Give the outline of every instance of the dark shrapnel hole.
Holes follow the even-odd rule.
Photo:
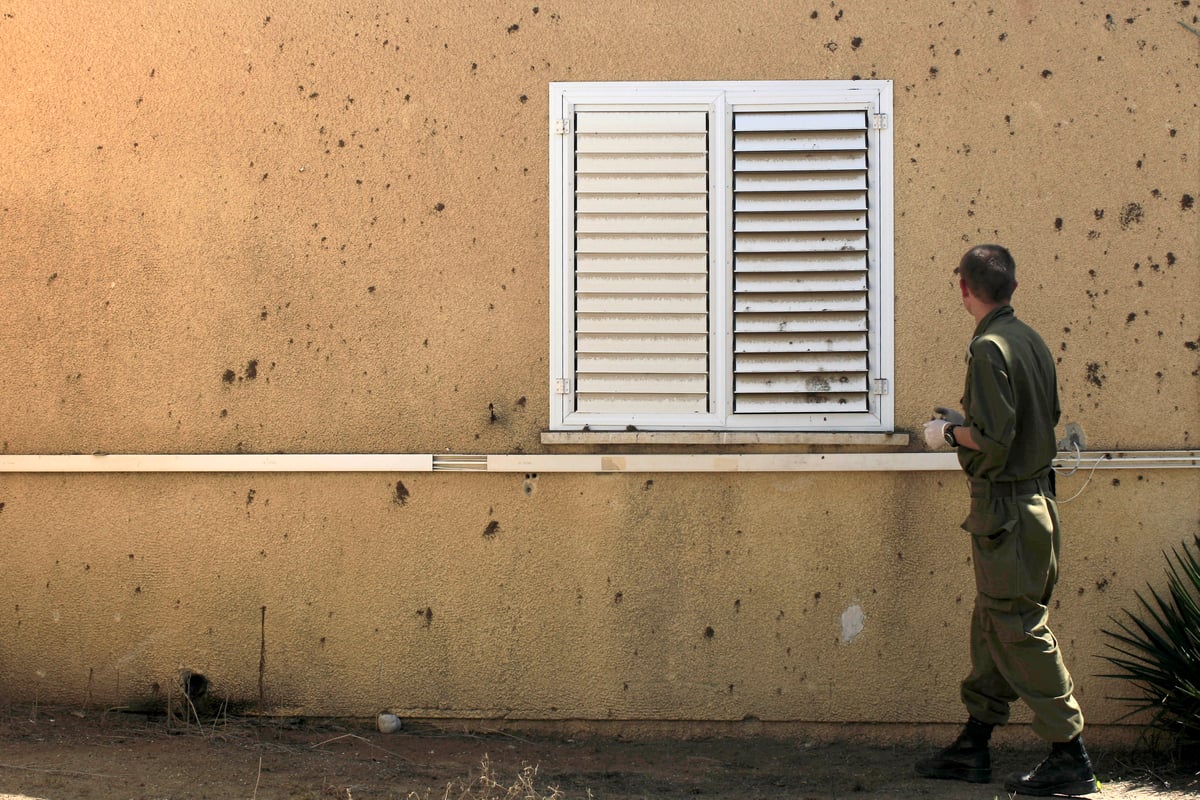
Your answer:
[[[208,694],[209,687],[209,683],[207,679],[203,674],[191,672],[190,670],[185,670],[181,677],[183,690],[186,697],[194,702]]]

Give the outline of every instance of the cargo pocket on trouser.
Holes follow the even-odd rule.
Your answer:
[[[1018,527],[1018,507],[1012,498],[971,498],[970,514],[961,526],[972,535],[973,561],[978,592],[996,599],[1012,599],[1022,596],[1021,542]]]
[[[1053,588],[1057,580],[1058,532],[1057,512],[1052,501],[1040,496],[1018,498],[1019,523],[1017,529],[1021,536],[1021,593],[1030,600],[1044,606],[1049,604]]]

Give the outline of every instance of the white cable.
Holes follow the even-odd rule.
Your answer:
[[[1070,470],[1065,472],[1056,467],[1054,471],[1059,475],[1065,477],[1069,477],[1075,474],[1080,466],[1081,460],[1081,454],[1077,440],[1072,442],[1074,447],[1076,459],[1074,466]]]
[[[1058,501],[1058,505],[1062,505],[1070,502],[1075,499],[1086,489],[1099,465],[1105,459],[1097,458],[1084,483],[1076,493],[1069,498],[1065,500]],[[1076,467],[1072,469],[1070,473],[1065,473],[1069,476],[1078,470],[1078,462]],[[1076,449],[1078,454],[1078,446]]]

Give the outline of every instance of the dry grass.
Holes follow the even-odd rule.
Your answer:
[[[423,793],[410,792],[407,800],[565,800],[565,796],[557,787],[549,786],[541,788],[537,786],[538,766],[525,765],[511,781],[501,779],[495,772],[487,755],[484,755],[478,775],[473,773],[464,778],[454,780],[447,784],[442,794],[435,796],[429,788]],[[589,789],[587,798],[593,797]]]

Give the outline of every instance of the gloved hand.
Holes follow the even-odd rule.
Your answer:
[[[958,425],[965,425],[965,416],[956,410],[943,407],[935,407],[934,412],[948,422]]]
[[[948,448],[948,444],[945,440],[944,435],[944,429],[951,423],[943,419],[933,419],[925,423],[924,428],[924,437],[928,447],[931,449],[944,449]]]

